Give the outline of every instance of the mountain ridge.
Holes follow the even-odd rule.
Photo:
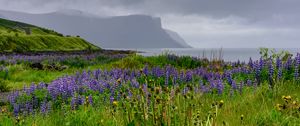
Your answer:
[[[170,36],[165,29],[162,28],[161,19],[155,17],[144,15],[131,15],[125,16],[105,17],[89,17],[74,15],[67,15],[62,13],[56,12],[49,13],[43,14],[30,14],[19,12],[4,11],[0,11],[0,15],[4,15],[4,17],[29,23],[48,28],[54,29],[62,33],[72,35],[79,35],[84,38],[96,45],[106,48],[185,48],[182,44]]]

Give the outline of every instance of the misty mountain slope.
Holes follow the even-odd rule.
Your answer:
[[[169,35],[171,37],[178,43],[182,46],[186,48],[191,48],[191,46],[186,43],[184,39],[181,38],[179,34],[170,30],[166,29],[165,30]]]
[[[0,52],[16,52],[39,51],[74,51],[92,49],[101,49],[97,47],[78,37],[65,37],[61,34],[56,32],[55,31],[46,29],[32,25],[20,22],[13,21],[0,18]]]
[[[25,22],[48,28],[53,29],[64,34],[73,35],[79,35],[89,41],[101,47],[108,48],[179,48],[188,47],[183,45],[184,41],[178,42],[178,38],[174,39],[167,31],[162,28],[160,18],[155,18],[150,16],[140,15],[121,16],[101,18],[99,17],[85,16],[80,12],[73,12],[75,13],[69,11],[65,12],[56,12],[44,14],[31,14],[8,11],[0,11],[0,15],[2,15],[7,18],[11,19]]]

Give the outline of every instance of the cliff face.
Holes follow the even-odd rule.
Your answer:
[[[82,37],[98,46],[105,48],[184,48],[184,41],[178,41],[180,37],[177,34],[176,38],[168,33],[165,29],[163,29],[161,24],[161,20],[162,19],[144,15],[134,15],[124,16],[108,17],[102,18],[89,15],[88,16],[83,13],[76,12],[76,14],[70,13],[71,12],[65,13],[57,12],[45,14],[31,14],[15,12],[7,11],[0,11],[0,15],[6,18],[21,21],[48,28],[53,29],[64,34],[69,35],[79,35]]]

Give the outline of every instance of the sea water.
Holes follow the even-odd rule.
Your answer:
[[[260,49],[256,48],[158,48],[155,49],[151,48],[149,49],[119,49],[122,50],[131,50],[138,51],[141,53],[137,53],[144,56],[154,56],[168,53],[169,54],[174,54],[180,56],[190,56],[202,58],[215,59],[220,59],[220,58],[226,61],[238,61],[236,60],[244,61],[248,61],[250,57],[254,60],[256,60],[260,58],[261,57],[260,53]],[[274,49],[276,53],[277,52],[284,51],[288,51],[294,55],[298,52],[300,53],[300,48],[285,48],[281,49]]]

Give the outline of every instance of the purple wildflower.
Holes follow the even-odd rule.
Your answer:
[[[77,103],[77,99],[74,95],[71,100],[71,109],[74,110],[76,109]]]
[[[241,95],[243,90],[244,84],[243,82],[240,82],[239,91]]]
[[[219,95],[223,93],[224,88],[223,84],[221,80],[218,80],[217,83],[217,87],[218,93]]]
[[[114,97],[112,96],[110,96],[110,103],[112,104],[114,100]]]
[[[14,110],[13,111],[15,116],[18,116],[20,111],[20,105],[16,103],[13,105]]]
[[[271,59],[269,62],[269,77],[272,78],[273,78],[274,70],[273,65]]]
[[[45,101],[43,102],[42,103],[40,109],[40,111],[44,114],[48,113],[47,112],[47,102]]]

